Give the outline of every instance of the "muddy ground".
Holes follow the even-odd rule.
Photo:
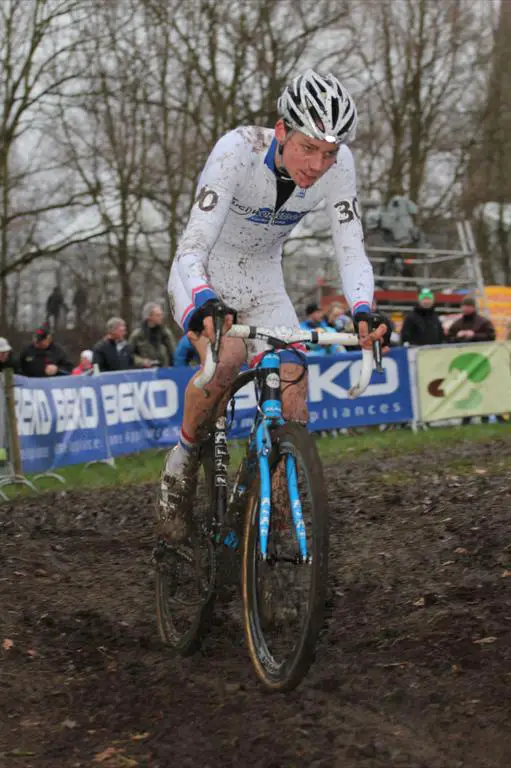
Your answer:
[[[502,768],[511,764],[511,436],[504,435],[490,445],[466,443],[409,457],[388,457],[378,463],[381,479],[375,477],[373,457],[353,458],[326,469],[331,507],[331,590],[327,624],[316,663],[300,688],[289,695],[265,695],[254,677],[244,646],[241,623],[221,612],[201,653],[184,660],[170,660],[154,629],[152,550],[152,491],[150,487],[51,493],[0,505],[0,628],[0,765],[51,768],[88,766],[157,768],[225,766],[377,768]]]

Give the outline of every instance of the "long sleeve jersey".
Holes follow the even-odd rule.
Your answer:
[[[263,306],[289,305],[281,265],[283,244],[293,229],[306,214],[325,201],[330,219],[335,252],[345,295],[353,312],[369,311],[374,290],[373,271],[365,252],[363,232],[357,203],[356,176],[352,153],[346,145],[340,145],[336,163],[311,187],[305,190],[297,186],[284,204],[276,211],[277,179],[274,159],[277,145],[273,130],[256,127],[240,127],[228,133],[218,141],[207,161],[199,181],[196,197],[187,226],[180,241],[169,278],[169,290],[176,320],[186,332],[192,313],[209,299],[217,297],[238,311],[239,322],[246,322],[259,313]]]

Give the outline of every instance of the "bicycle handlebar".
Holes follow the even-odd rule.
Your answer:
[[[233,325],[225,336],[247,339],[262,339],[277,348],[284,348],[299,343],[312,343],[324,346],[339,344],[345,346],[358,346],[360,342],[357,335],[348,333],[298,329],[285,327],[267,328],[245,325]],[[381,349],[381,342],[375,342],[372,350],[362,350],[362,367],[359,381],[347,392],[352,399],[359,396],[368,388],[372,373],[374,360],[380,361]],[[204,366],[194,380],[194,385],[202,391],[212,379],[215,374],[217,362],[218,345],[215,344],[216,350],[209,344],[207,348],[206,358]]]

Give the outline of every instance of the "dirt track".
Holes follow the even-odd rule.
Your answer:
[[[355,458],[327,470],[331,510],[331,594],[328,623],[314,668],[301,688],[286,697],[263,694],[252,673],[244,647],[241,623],[221,612],[201,655],[172,662],[156,636],[153,615],[152,529],[152,489],[148,487],[98,492],[59,492],[0,505],[0,592],[2,608],[0,666],[0,765],[45,768],[89,766],[157,768],[219,766],[378,768],[503,768],[511,763],[511,491],[510,436],[490,445],[465,445],[419,457],[385,459],[379,467],[385,480],[366,479],[373,457]],[[458,459],[463,473],[443,468]]]

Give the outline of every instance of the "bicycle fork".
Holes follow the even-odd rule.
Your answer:
[[[268,540],[271,512],[271,476],[269,460],[269,456],[271,449],[271,440],[268,426],[268,422],[283,424],[280,394],[280,358],[275,352],[267,352],[261,362],[262,392],[261,402],[262,420],[256,432],[256,446],[259,466],[260,484],[259,531],[261,558],[266,561],[268,554]],[[298,479],[295,458],[291,455],[286,455],[285,460],[286,480],[293,521],[300,554],[300,560],[304,562],[308,561],[306,534],[298,486]]]

